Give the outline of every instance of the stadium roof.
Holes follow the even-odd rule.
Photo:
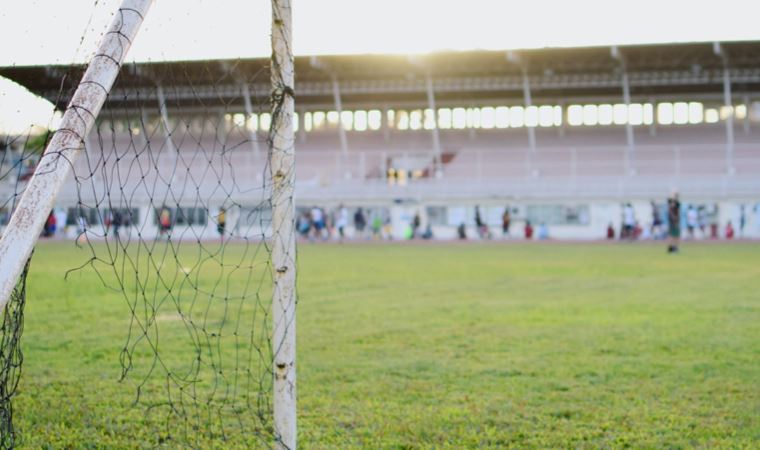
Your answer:
[[[338,81],[344,106],[362,108],[405,105],[424,107],[427,103],[427,75],[431,76],[438,105],[476,104],[491,101],[520,104],[523,99],[523,73],[528,75],[534,103],[581,101],[588,99],[620,101],[623,69],[627,72],[633,98],[719,98],[722,94],[724,63],[729,67],[734,92],[751,93],[760,91],[760,42],[721,42],[719,53],[714,43],[642,45],[611,47],[553,48],[512,51],[478,51],[440,52],[422,56],[381,55],[305,56],[295,58],[297,105],[305,109],[330,109],[333,105],[333,80]],[[208,108],[242,105],[241,84],[248,84],[254,102],[265,104],[269,91],[268,58],[251,59],[137,63],[125,66],[110,96],[108,108],[133,108],[149,102],[154,106],[156,86],[162,85],[173,106]],[[83,71],[83,66],[0,67],[0,75],[13,80],[52,102],[60,109],[65,107],[70,92]]]

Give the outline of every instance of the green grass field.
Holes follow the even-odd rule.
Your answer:
[[[302,448],[690,448],[695,447],[760,448],[760,245],[685,245],[680,255],[666,255],[663,246],[554,244],[546,245],[394,245],[301,245],[299,256],[298,356],[299,442]],[[130,407],[135,395],[131,387],[117,382],[120,374],[119,356],[126,334],[130,313],[122,299],[105,290],[91,271],[78,272],[64,282],[63,273],[89,256],[69,243],[42,243],[36,250],[28,283],[28,299],[23,347],[26,360],[13,416],[26,448],[134,448],[155,446],[154,437],[139,429],[143,410]]]

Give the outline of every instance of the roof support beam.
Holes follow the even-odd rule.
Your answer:
[[[731,77],[728,60],[728,56],[724,49],[718,41],[713,44],[714,53],[721,58],[723,65],[723,89],[724,105],[728,112],[725,123],[726,131],[726,166],[728,174],[733,174],[735,171],[733,159],[734,147],[735,142],[734,137],[733,123],[734,109],[732,104]]]
[[[611,46],[611,56],[618,61],[620,65],[622,87],[623,101],[626,106],[627,115],[630,110],[631,97],[630,94],[630,86],[626,63],[625,59],[617,46]],[[636,174],[635,159],[635,147],[633,127],[627,117],[625,126],[626,134],[626,140],[627,148],[625,161],[626,167],[626,172],[630,175]]]
[[[252,107],[252,103],[250,97],[250,92],[247,83],[241,83],[240,87],[244,102],[244,106],[246,115],[245,125],[248,130],[254,155],[258,158],[261,152],[259,146],[258,131],[258,126],[256,126],[254,130],[250,125],[254,112]]]
[[[438,126],[436,105],[435,101],[434,90],[431,73],[428,70],[426,77],[428,107],[432,112],[433,115],[434,125],[431,130],[434,155],[434,174],[436,178],[441,178],[443,174],[442,165],[442,156]]]
[[[348,153],[348,147],[347,138],[342,118],[342,105],[340,89],[340,85],[337,76],[333,74],[332,77],[332,86],[335,108],[338,114],[338,129],[340,141],[341,149],[344,155]]]

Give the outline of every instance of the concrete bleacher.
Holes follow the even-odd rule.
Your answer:
[[[736,130],[732,172],[726,163],[725,128],[712,125],[658,127],[653,134],[649,126],[635,127],[635,148],[627,147],[624,127],[576,127],[536,129],[536,149],[528,148],[528,129],[440,130],[439,134],[444,161],[441,179],[434,177],[434,156],[431,130],[383,130],[347,133],[348,148],[343,152],[337,130],[327,130],[297,135],[297,187],[303,196],[332,196],[334,192],[357,193],[370,190],[378,195],[397,195],[421,189],[452,193],[470,192],[474,195],[509,192],[527,195],[540,189],[547,193],[603,196],[611,192],[644,192],[678,186],[719,190],[724,193],[760,191],[760,130]],[[220,200],[237,196],[259,198],[266,187],[266,144],[263,140],[254,145],[250,133],[237,128],[225,133],[193,133],[178,128],[171,135],[174,152],[160,129],[145,135],[101,129],[89,136],[85,158],[79,158],[74,168],[82,183],[96,184],[96,189],[105,189],[104,180],[111,179],[110,189],[122,188],[138,198],[168,198],[201,192],[210,199]],[[406,187],[389,186],[384,174],[391,165],[404,165],[403,161],[414,161],[415,169],[425,169],[425,178],[409,182]],[[76,201],[76,183],[67,184],[61,198]],[[5,184],[3,196],[11,195],[16,181]],[[430,164],[423,168],[426,157]]]

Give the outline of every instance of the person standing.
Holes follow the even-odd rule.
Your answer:
[[[698,214],[696,209],[693,205],[689,205],[687,212],[687,227],[689,239],[695,239],[695,230],[698,226]]]
[[[357,238],[362,238],[364,235],[364,231],[367,224],[366,216],[364,214],[363,210],[360,206],[356,211],[354,215],[354,225],[356,232]]]
[[[668,209],[668,253],[674,253],[679,251],[680,231],[680,203],[678,197],[678,193],[674,191],[671,196],[667,201]]]
[[[345,229],[347,228],[349,219],[349,214],[347,208],[341,204],[338,209],[336,223],[337,231],[338,229],[339,241],[342,243],[345,237]]]
[[[413,218],[413,220],[411,226],[412,227],[410,239],[415,239],[418,235],[418,230],[421,225],[421,219],[419,213],[420,212],[416,212]]]
[[[627,203],[624,207],[623,212],[623,229],[624,231],[620,239],[625,238],[631,240],[635,239],[634,229],[636,224],[635,214],[634,209],[631,203]]]
[[[219,234],[222,241],[224,241],[224,237],[226,225],[226,211],[224,207],[220,207],[217,219],[217,230]]]
[[[503,214],[502,215],[502,228],[503,236],[505,237],[509,237],[509,231],[511,223],[511,215],[509,209],[509,207],[506,207]]]

